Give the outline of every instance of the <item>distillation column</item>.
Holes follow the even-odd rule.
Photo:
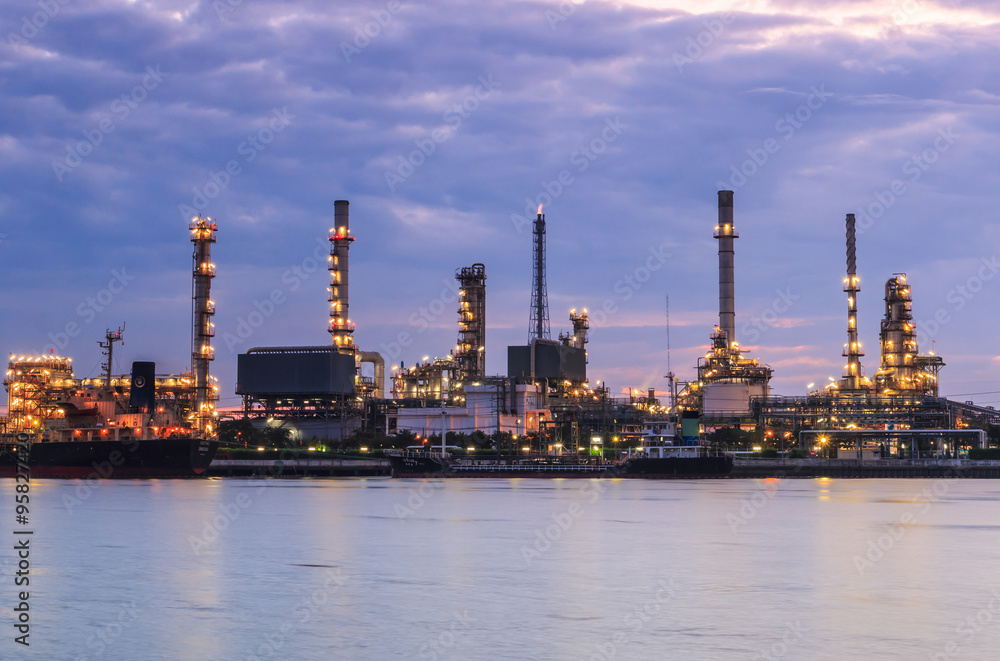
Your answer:
[[[571,309],[569,317],[573,328],[572,335],[569,342],[571,346],[585,350],[588,342],[589,322],[589,318],[587,308],[578,314],[576,309]]]
[[[486,315],[485,266],[479,262],[469,267],[463,267],[457,271],[455,277],[459,284],[459,303],[458,314],[459,332],[455,355],[458,366],[457,380],[463,384],[467,381],[483,378],[485,374],[485,347]]]
[[[847,260],[847,276],[844,280],[844,290],[848,295],[848,341],[843,354],[848,359],[844,375],[844,387],[848,390],[860,390],[862,383],[862,374],[861,357],[865,354],[858,339],[857,318],[857,296],[860,291],[859,280],[856,274],[856,247],[855,214],[847,214],[846,218]]]
[[[215,358],[211,340],[215,333],[212,318],[215,313],[215,306],[211,298],[211,283],[215,275],[215,266],[211,261],[211,245],[216,242],[217,223],[212,219],[198,216],[189,225],[194,251],[193,255],[192,310],[192,365],[195,376],[195,400],[194,405],[195,427],[201,434],[212,435],[214,431],[213,427],[215,391],[210,382],[209,364]]]
[[[331,246],[328,269],[330,273],[329,301],[331,306],[328,331],[331,335],[333,343],[341,352],[354,354],[355,350],[353,339],[354,325],[349,318],[349,249],[354,237],[350,234],[349,219],[349,201],[339,200],[334,202],[335,208],[335,227],[330,230],[329,239]]]
[[[725,332],[727,343],[730,348],[735,341],[735,298],[734,275],[734,239],[740,236],[734,229],[733,214],[733,191],[724,190],[718,192],[718,225],[715,229],[714,237],[719,241],[718,253],[719,259],[719,307],[720,329]]]
[[[547,302],[547,291],[545,269],[545,217],[542,213],[542,206],[539,205],[537,217],[534,223],[534,232],[533,281],[531,307],[529,326],[529,345],[534,338],[543,339],[549,339],[550,335],[549,314]]]
[[[920,389],[916,378],[917,368],[915,358],[918,352],[916,328],[912,316],[912,298],[905,274],[895,274],[886,282],[885,293],[885,317],[881,323],[880,333],[882,361],[878,382],[883,391],[887,390],[891,393]]]

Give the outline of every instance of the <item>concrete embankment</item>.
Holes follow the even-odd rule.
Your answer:
[[[934,478],[945,477],[990,478],[1000,479],[1000,461],[940,460],[912,460],[800,459],[736,459],[730,478],[813,478],[820,477],[843,478]]]

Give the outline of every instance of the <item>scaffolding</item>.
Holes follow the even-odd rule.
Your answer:
[[[392,394],[395,399],[419,399],[431,401],[445,402],[454,399],[457,404],[464,400],[460,394],[453,398],[452,387],[457,381],[459,365],[454,356],[450,355],[443,358],[437,358],[407,368],[392,366]]]
[[[8,397],[7,433],[40,433],[44,428],[47,420],[60,416],[59,402],[75,385],[72,367],[72,359],[58,356],[16,356],[11,354],[4,382]]]

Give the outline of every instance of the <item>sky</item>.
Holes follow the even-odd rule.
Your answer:
[[[942,395],[998,405],[1000,279],[998,205],[1000,6],[983,0],[817,1],[798,0],[413,2],[36,0],[3,2],[0,50],[0,345],[9,354],[54,353],[72,357],[78,378],[98,375],[104,331],[125,324],[125,344],[116,351],[115,373],[127,373],[132,360],[156,360],[159,373],[177,373],[190,368],[191,214],[216,218],[216,362],[223,408],[235,407],[236,356],[253,346],[329,344],[326,258],[335,199],[351,201],[350,312],[357,345],[399,365],[449,353],[458,335],[452,290],[456,268],[482,262],[487,272],[487,372],[506,372],[506,346],[528,341],[533,213],[543,202],[547,221],[549,304],[553,337],[569,328],[569,309],[590,309],[589,377],[613,388],[666,389],[669,296],[669,370],[689,379],[718,319],[717,190],[735,190],[737,341],[774,370],[773,393],[792,396],[841,376],[846,329],[844,217],[858,215],[859,327],[867,375],[878,369],[878,334],[886,279],[905,272],[912,287],[921,350],[943,356]]]

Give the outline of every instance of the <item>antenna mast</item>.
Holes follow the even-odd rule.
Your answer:
[[[103,349],[102,354],[107,356],[107,361],[101,365],[105,373],[105,387],[111,388],[111,376],[113,360],[113,347],[116,342],[123,344],[123,338],[124,324],[113,332],[110,329],[106,330],[106,342],[98,342],[99,347]]]

